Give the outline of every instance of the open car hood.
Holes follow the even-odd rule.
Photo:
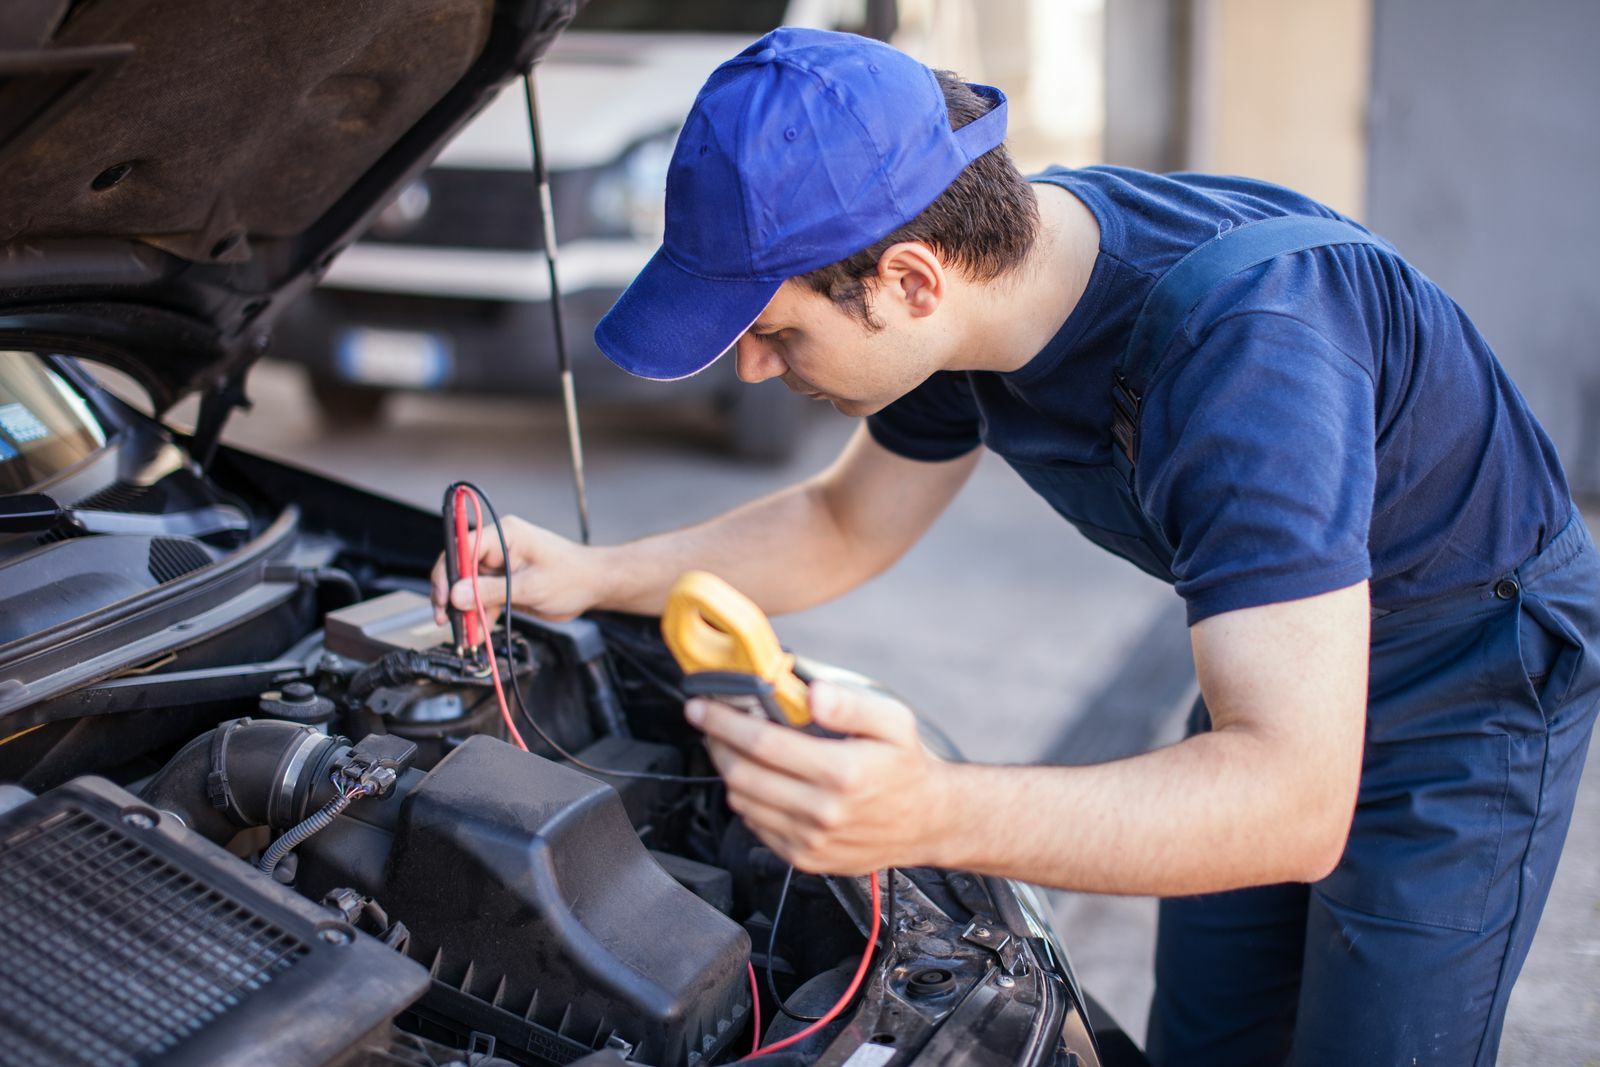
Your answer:
[[[0,347],[61,351],[109,362],[141,381],[160,412],[195,390],[224,391],[261,352],[271,319],[314,281],[381,209],[506,82],[538,60],[584,0],[20,0],[14,0],[0,25]]]

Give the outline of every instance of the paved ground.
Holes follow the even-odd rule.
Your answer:
[[[880,677],[948,731],[972,758],[992,761],[1069,760],[1133,742],[1175,739],[1189,684],[1182,671],[1125,669],[1130,649],[1181,650],[1182,607],[1165,587],[1093,548],[1061,522],[1000,463],[990,458],[952,509],[905,559],[873,584],[832,604],[778,621],[784,641],[808,654]],[[408,398],[395,405],[384,428],[343,432],[319,423],[295,369],[267,363],[251,380],[257,408],[230,426],[230,441],[432,508],[450,479],[469,476],[489,491],[497,507],[571,535],[576,530],[559,413],[551,404]],[[850,431],[850,422],[819,411],[798,457],[784,468],[752,468],[723,459],[689,425],[694,412],[593,411],[586,425],[594,537],[606,543],[694,521],[824,466]],[[1502,1056],[1506,1065],[1600,1064],[1600,772],[1590,772],[1540,936],[1511,1004]],[[1081,977],[1136,1036],[1142,1035],[1149,993],[1154,901],[1055,894],[1057,919]],[[1072,728],[1084,709],[1128,693],[1130,685],[1165,709],[1159,716],[1127,708],[1138,729],[1084,732]]]

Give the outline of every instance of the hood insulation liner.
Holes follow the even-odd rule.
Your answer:
[[[481,52],[489,32],[492,0],[111,0],[85,0],[69,7],[36,52],[0,55],[0,114],[29,113],[35,121],[0,129],[0,242],[33,237],[120,237],[140,239],[189,260],[239,262],[249,258],[248,238],[293,236],[313,223],[462,76]],[[96,75],[76,80],[37,67],[50,56],[65,64],[76,54],[95,58]],[[66,88],[48,108],[37,105],[42,80]],[[100,55],[108,46],[127,50],[114,62]]]

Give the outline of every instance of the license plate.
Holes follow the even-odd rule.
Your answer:
[[[337,340],[336,356],[338,371],[344,379],[365,384],[425,389],[439,387],[449,379],[453,363],[449,346],[444,338],[432,333],[364,328],[344,330]]]

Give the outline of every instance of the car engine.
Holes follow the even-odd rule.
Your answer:
[[[1100,1062],[1061,951],[1013,885],[965,872],[920,868],[888,872],[878,910],[868,880],[794,872],[730,811],[699,734],[683,720],[684,680],[654,618],[598,612],[560,623],[516,613],[492,628],[493,669],[435,622],[424,576],[439,550],[438,517],[242,452],[221,449],[208,478],[162,459],[172,446],[131,430],[100,460],[142,480],[89,468],[71,506],[29,510],[0,547],[0,570],[32,615],[0,653],[0,1065],[266,1065],[273,1067],[715,1065],[793,1038],[765,1061],[777,1067],[841,1061],[1043,1065]],[[194,546],[192,565],[160,573],[146,557],[153,536]],[[217,530],[173,532],[196,513],[229,517]],[[90,512],[108,485],[118,493],[110,519]],[[494,682],[516,697],[501,710]],[[52,585],[56,571],[89,577]],[[62,562],[94,557],[99,571]]]
[[[714,1055],[749,1023],[749,934],[731,918],[732,874],[693,858],[646,848],[682,834],[698,800],[683,783],[639,777],[604,782],[561,761],[507,746],[485,676],[452,675],[447,637],[423,595],[397,591],[328,613],[318,639],[296,650],[300,679],[260,693],[254,715],[230,719],[188,741],[135,793],[92,778],[67,783],[30,800],[14,787],[0,863],[24,865],[59,894],[132,894],[152,862],[138,848],[153,848],[192,892],[263,900],[262,916],[320,901],[325,913],[296,934],[285,976],[320,970],[332,933],[363,950],[340,957],[328,979],[372,990],[371,1007],[388,995],[391,1014],[411,1006],[411,1030],[459,1047],[485,1035],[548,1062],[565,1063],[607,1046],[649,1063],[692,1063]],[[594,622],[547,627],[539,643],[520,641],[518,678],[534,707],[559,711],[573,682],[597,681],[576,703],[616,727],[621,721],[615,688],[596,662],[602,638]],[[41,940],[83,942],[81,960],[169,954],[194,951],[171,942],[191,903],[181,901],[132,948],[123,929],[77,929],[72,911],[39,915]],[[570,708],[551,716],[590,765],[634,775],[679,771],[679,749],[616,732],[585,746]],[[258,975],[230,961],[240,984],[222,995],[243,1026],[257,1000],[291,997],[310,1011],[330,995],[319,983]],[[101,865],[59,867],[54,860],[84,833],[127,855]],[[82,971],[40,947],[28,971],[64,966],[89,994],[99,989],[90,963]],[[221,883],[213,876],[226,845],[258,868],[234,860]],[[154,1024],[139,1038],[151,1047],[173,1036]],[[359,1039],[374,1020],[342,1011]],[[105,1008],[128,1007],[126,993],[104,989]],[[107,1063],[106,1051],[85,1043],[82,1062]],[[13,846],[12,833],[33,833],[32,851]],[[7,881],[8,893],[20,893],[32,883]],[[401,951],[373,954],[373,941]]]

